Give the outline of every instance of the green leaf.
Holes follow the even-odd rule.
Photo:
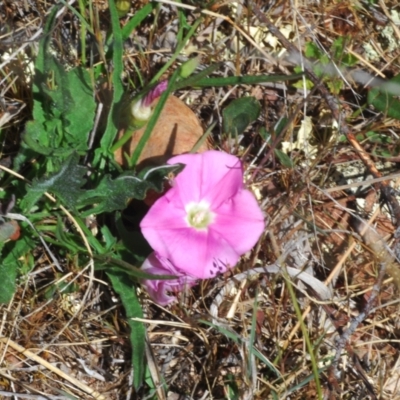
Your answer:
[[[138,389],[141,385],[143,381],[145,356],[145,328],[144,324],[140,322],[132,321],[131,318],[143,318],[143,312],[139,301],[136,294],[136,289],[127,275],[117,271],[109,271],[107,274],[115,291],[120,297],[125,310],[128,324],[130,328],[130,340],[132,348],[133,381],[135,389]]]
[[[339,94],[341,90],[342,90],[344,86],[344,82],[340,79],[332,79],[332,80],[327,82],[327,85],[330,90],[331,93],[335,94]]]
[[[236,375],[229,373],[224,380],[225,391],[227,392],[227,398],[230,400],[240,400],[240,391],[236,381],[237,377]]]
[[[145,272],[139,268],[134,266],[127,262],[116,258],[105,255],[95,256],[96,263],[95,266],[96,271],[103,270],[109,271],[111,266],[113,271],[119,271],[124,273],[137,280],[149,279],[152,280],[167,280],[176,279],[176,275],[156,275]]]
[[[122,37],[123,41],[127,40],[132,32],[155,8],[157,4],[158,3],[152,2],[148,2],[143,8],[136,12],[135,12],[134,16],[130,19],[122,29]]]
[[[75,68],[66,73],[61,67],[60,72],[62,87],[62,94],[64,98],[61,111],[65,122],[66,140],[71,146],[80,147],[78,148],[86,151],[89,134],[92,128],[95,114],[96,106],[94,99],[93,89],[89,73],[84,68]]]
[[[57,172],[39,179],[34,180],[26,195],[21,203],[21,207],[28,213],[31,209],[45,192],[52,192],[65,204],[69,207],[73,208],[76,204],[83,191],[81,187],[85,182],[84,175],[88,172],[86,168],[78,165],[79,155],[74,152],[61,166]]]
[[[393,157],[393,154],[388,150],[383,149],[381,150],[373,151],[373,153],[372,154],[380,157],[389,158]]]
[[[232,331],[222,326],[214,324],[210,322],[205,320],[199,319],[198,322],[213,328],[220,332],[235,343],[239,345],[239,344],[243,343],[243,338],[235,332]],[[270,362],[256,347],[252,346],[249,350],[262,362],[278,377],[281,375],[273,363]],[[249,344],[246,340],[246,347],[249,348]]]
[[[269,133],[263,125],[262,127],[260,127],[259,133],[262,139],[268,143],[272,142],[271,141],[271,136],[270,131]]]
[[[345,46],[345,42],[349,40],[345,37],[341,36],[334,40],[331,46],[331,50],[333,59],[336,60],[340,60],[342,59]]]
[[[141,179],[147,182],[152,185],[152,188],[158,192],[162,192],[164,188],[165,178],[169,175],[176,175],[183,170],[185,166],[182,164],[174,164],[172,165],[166,165],[155,167],[146,168],[140,171],[138,175]]]
[[[307,42],[305,46],[305,56],[308,58],[320,59],[321,58],[323,54],[318,46],[313,42]]]
[[[107,126],[101,141],[101,147],[96,154],[94,162],[94,166],[98,164],[102,156],[109,156],[109,150],[116,136],[118,128],[116,122],[118,118],[119,110],[123,94],[123,85],[121,80],[121,76],[123,71],[123,39],[118,14],[114,0],[109,0],[109,6],[111,17],[111,21],[113,36],[114,37],[112,58],[114,69],[112,75],[112,82],[114,90],[111,108],[107,120]]]
[[[89,133],[92,127],[95,113],[95,105],[90,77],[88,72],[82,68],[75,68],[67,72],[55,58],[51,56],[46,65],[48,69],[44,74],[35,75],[35,90],[34,115],[36,109],[40,110],[36,115],[44,115],[44,121],[40,117],[41,129],[37,129],[35,139],[50,150],[50,154],[61,147],[79,151],[86,151]],[[32,135],[32,131],[27,129],[24,139],[29,145],[29,135]],[[36,127],[39,128],[38,118],[35,118]],[[50,78],[52,83],[47,83]]]
[[[117,239],[116,238],[111,232],[107,225],[105,225],[100,228],[104,242],[104,246],[106,251],[111,251],[117,243]]]
[[[259,102],[253,97],[244,97],[237,99],[233,100],[223,111],[223,126],[224,132],[233,136],[242,134],[248,126],[258,118],[260,114],[261,107]]]
[[[52,284],[45,289],[44,294],[45,299],[49,300],[50,299],[54,298],[57,294],[69,294],[78,292],[80,290],[80,286],[76,282],[56,281],[56,283]],[[56,274],[57,278],[61,278],[63,276],[60,274]]]
[[[304,89],[304,86],[307,90],[311,90],[314,86],[314,85],[311,80],[307,79],[305,80],[305,84],[303,80],[300,80],[292,85],[294,87],[300,89]]]
[[[216,77],[207,78],[203,78],[196,81],[195,84],[196,87],[218,87],[230,85],[238,85],[242,84],[245,85],[252,84],[250,85],[268,82],[278,82],[292,80],[296,80],[302,77],[304,73],[296,73],[298,74],[287,75],[267,75],[245,76]],[[180,82],[175,86],[181,87]]]
[[[15,291],[16,285],[16,278],[18,273],[18,269],[23,266],[23,262],[20,258],[31,251],[35,246],[34,240],[29,239],[29,235],[25,235],[16,242],[8,243],[12,248],[0,262],[0,280],[2,283],[0,294],[0,304],[7,303],[10,301]],[[2,252],[6,254],[6,247],[4,247]]]
[[[289,122],[289,119],[286,117],[282,116],[275,125],[274,127],[274,131],[276,136],[279,136],[283,130]]]
[[[58,218],[55,232],[55,236],[57,240],[57,245],[65,248],[69,250],[71,256],[76,254],[81,250],[78,243],[76,241],[76,236],[71,232],[66,230],[65,227],[60,218]]]
[[[51,136],[51,132],[49,135],[45,130],[44,125],[37,120],[35,121],[27,121],[25,128],[25,132],[23,136],[24,143],[30,149],[35,151],[40,154],[47,155],[51,154],[52,150],[49,146],[49,139]]]
[[[186,87],[191,87],[196,86],[198,82],[207,77],[207,75],[211,74],[212,73],[220,67],[221,67],[223,63],[215,63],[217,64],[213,64],[196,74],[191,75],[184,79],[178,81],[174,84],[173,89],[173,90],[177,90]]]
[[[292,84],[292,86],[299,89],[303,89],[304,87],[304,85],[307,90],[311,90],[313,87],[314,86],[312,82],[308,79],[300,79],[299,81]],[[295,66],[294,69],[295,72],[299,74],[304,72],[300,66]]]
[[[343,64],[348,67],[350,67],[354,65],[358,62],[357,58],[351,54],[345,51],[347,43],[352,39],[348,36],[341,36],[334,40],[331,47],[331,52],[332,50],[334,60]]]
[[[368,93],[368,104],[372,105],[379,111],[384,113],[389,117],[394,118],[400,120],[400,100],[399,100],[393,96],[393,86],[396,87],[400,84],[400,74],[399,74],[385,84],[385,86],[391,86],[391,93],[388,91],[382,90],[382,87],[376,88],[371,89]],[[396,90],[399,91],[399,89]]]
[[[230,330],[230,328],[225,328],[224,326],[220,325],[216,325],[206,320],[200,319],[199,318],[198,322],[213,328],[215,329],[224,335],[229,339],[233,341],[236,345],[241,343],[241,339],[239,335],[235,332]]]
[[[76,150],[71,146],[68,148],[60,147],[59,138],[60,140],[57,130],[61,128],[60,121],[53,120],[46,123],[46,125],[41,124],[37,121],[28,121],[25,128],[25,132],[23,136],[23,143],[24,147],[37,153],[51,157],[57,161],[56,164],[63,160]],[[51,169],[46,168],[50,173]]]
[[[349,53],[343,55],[342,61],[345,66],[349,67],[353,66],[358,63],[359,60],[353,55]]]
[[[96,204],[93,208],[89,212],[96,214],[104,212],[110,212],[125,209],[130,199],[134,198],[137,190],[137,186],[141,184],[141,181],[133,174],[135,173],[130,171],[113,180],[110,175],[106,175],[100,182],[96,189],[89,190],[80,197],[79,201],[80,205]]]
[[[175,165],[167,165],[142,171],[138,176],[132,171],[128,171],[113,179],[108,175],[104,176],[97,188],[87,191],[80,196],[79,203],[81,206],[92,204],[95,206],[82,215],[95,213],[110,212],[117,210],[121,210],[125,209],[131,199],[136,199],[143,200],[148,190],[152,189],[158,192],[162,191],[164,187],[165,177],[170,173],[175,174],[179,172],[184,168],[181,164]]]
[[[45,73],[49,70],[48,61],[49,59],[47,50],[49,45],[51,41],[51,30],[52,30],[56,20],[56,15],[59,7],[54,7],[47,20],[45,26],[42,38],[39,42],[39,49],[37,57],[35,63],[35,73],[34,78],[32,83],[33,103],[33,120],[39,123],[44,123],[46,120],[45,112],[42,107],[42,104],[39,98],[41,91],[41,82],[45,82]]]
[[[216,63],[218,64],[213,64],[196,74],[192,75],[185,79],[177,81],[173,86],[173,90],[176,90],[187,87],[218,87],[232,85],[247,84],[256,84],[268,82],[275,82],[291,80],[296,80],[302,77],[304,73],[302,72],[301,68],[298,69],[297,73],[289,76],[283,75],[267,75],[245,76],[215,77],[211,77],[207,78],[207,76],[219,68],[223,63]]]
[[[293,163],[289,156],[285,153],[278,149],[275,149],[275,154],[279,160],[282,165],[283,166],[287,168],[293,168]]]
[[[51,31],[55,21],[55,13],[51,13],[46,25],[43,37],[39,44],[39,52],[35,64],[35,74],[32,87],[33,97],[33,120],[27,123],[20,152],[16,160],[17,169],[30,155],[32,151],[47,156],[47,171],[51,173],[53,164],[57,166],[74,151],[84,152],[89,148],[87,144],[90,130],[92,129],[96,107],[90,75],[84,68],[79,67],[66,71],[63,67],[48,50],[51,39]]]
[[[377,132],[372,131],[368,131],[366,134],[366,136],[369,140],[370,142],[375,143],[381,144],[385,145],[393,143],[393,141],[391,137],[387,135]]]

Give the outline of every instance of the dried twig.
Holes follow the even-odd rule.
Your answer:
[[[86,393],[90,394],[95,398],[99,400],[103,400],[106,398],[88,386],[84,383],[69,375],[65,373],[61,370],[45,360],[41,357],[29,350],[19,345],[10,339],[5,337],[0,339],[0,343],[11,347],[18,352],[22,354],[26,357],[42,365],[50,371],[56,374],[74,385]]]
[[[354,134],[348,125],[343,119],[340,114],[339,105],[335,97],[331,95],[326,87],[310,68],[305,65],[304,68],[308,77],[318,89],[331,111],[333,117],[337,122],[340,130],[346,137],[349,142],[353,147],[371,174],[376,178],[381,178],[382,174],[378,170],[367,152],[362,147],[357,140]],[[270,20],[261,11],[257,5],[252,2],[252,8],[255,14],[260,21],[267,26],[270,32],[279,39],[282,44],[291,54],[300,55],[304,58],[296,46],[292,44]],[[398,202],[388,181],[376,182],[383,197],[389,206],[397,228],[400,228],[400,207]]]

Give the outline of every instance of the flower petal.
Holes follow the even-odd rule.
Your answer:
[[[161,230],[160,235],[169,246],[163,248],[163,256],[171,260],[178,270],[185,274],[188,274],[197,278],[202,279],[213,277],[235,266],[240,256],[224,238],[215,233],[210,230],[208,232],[198,231],[191,228],[186,228],[179,230]]]
[[[169,261],[153,252],[145,261],[142,266],[142,270],[148,273],[156,275],[176,275],[178,278],[167,280],[148,279],[141,281],[146,288],[148,293],[153,300],[159,304],[164,306],[176,300],[176,296],[171,295],[169,292],[178,293],[187,288],[196,284],[196,279],[190,276],[184,275],[177,271]]]
[[[169,258],[169,249],[171,240],[175,236],[174,232],[188,228],[187,222],[185,221],[186,211],[182,208],[177,207],[173,202],[172,204],[166,195],[156,201],[142,220],[140,224],[142,233],[152,248],[158,253],[164,257]]]
[[[242,164],[238,158],[227,153],[216,151],[207,151],[200,154],[185,154],[174,157],[169,160],[167,164],[173,164],[180,163],[185,164],[185,169],[175,178],[175,186],[166,194],[171,198],[171,202],[180,200],[182,207],[189,202],[199,202],[203,199],[211,204],[213,209],[217,207],[224,201],[235,195],[235,193],[243,187],[243,177]]]
[[[214,224],[209,228],[224,238],[235,251],[241,255],[250,250],[257,242],[265,228],[264,216],[254,196],[250,191],[243,189],[234,197],[221,205],[218,209]]]

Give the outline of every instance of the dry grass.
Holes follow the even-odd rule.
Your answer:
[[[397,198],[379,208],[379,197],[385,188],[379,179],[359,187],[355,181],[375,179],[369,160],[381,175],[398,174],[399,123],[366,105],[367,84],[356,80],[350,71],[360,69],[372,77],[390,78],[400,73],[399,56],[400,27],[392,18],[400,11],[395,1],[296,1],[258,2],[258,7],[303,55],[309,43],[317,44],[326,57],[332,57],[332,42],[348,34],[342,56],[352,53],[358,62],[344,71],[340,59],[334,59],[333,73],[309,91],[306,80],[296,88],[286,83],[185,90],[178,93],[208,126],[215,122],[212,146],[239,155],[246,163],[248,185],[254,190],[267,216],[268,228],[255,249],[229,274],[204,282],[167,309],[152,303],[138,287],[145,315],[148,370],[143,388],[136,392],[132,389],[129,338],[123,308],[103,274],[93,273],[91,264],[83,264],[79,255],[53,250],[64,271],[60,274],[42,247],[33,248],[19,279],[17,292],[11,302],[1,306],[0,343],[0,398],[37,399],[292,399],[318,399],[318,390],[322,399],[400,399],[400,342],[398,256],[398,227],[395,206]],[[177,42],[178,9],[185,9],[188,24],[201,17],[205,18],[177,61],[178,65],[194,52],[202,55],[201,67],[222,61],[218,76],[249,74],[292,74],[294,56],[297,64],[310,65],[270,34],[250,2],[213,2],[203,8],[204,2],[187,1],[185,5],[170,6],[171,1],[161,1],[156,12],[145,20],[126,43],[124,53],[126,87],[140,86],[137,70],[149,81],[172,56]],[[4,1],[0,6],[0,130],[2,149],[1,166],[11,168],[26,121],[32,117],[31,67],[46,16],[54,1]],[[252,95],[263,105],[260,119],[235,141],[222,132],[222,110],[232,99]],[[80,22],[67,6],[63,8],[53,35],[54,50],[66,66],[80,64]],[[93,35],[87,35],[88,69],[103,63],[102,39],[110,25],[107,2],[93,0]],[[325,299],[315,286],[289,275],[287,268],[295,268],[324,282],[332,295]],[[289,153],[294,168],[285,168],[273,150],[282,149],[281,142],[297,143]],[[365,167],[354,143],[338,140],[346,124],[369,159]],[[341,120],[335,124],[335,111],[323,95],[324,86],[339,107]],[[135,1],[122,25],[147,2]],[[368,139],[367,131],[392,140],[384,144]],[[259,133],[262,128],[273,136],[268,146]],[[3,173],[2,185],[9,189],[11,176]],[[300,128],[306,129],[309,123],[308,139],[300,140]],[[399,176],[393,176],[391,184],[397,189]],[[64,215],[62,220],[71,227],[74,222]],[[163,76],[170,76],[176,65],[171,66]],[[319,384],[312,368],[319,367]],[[361,221],[368,221],[372,228],[367,228]],[[307,341],[312,344],[313,361]],[[79,11],[75,1],[68,2]],[[280,268],[276,274],[270,266]],[[269,265],[269,271],[259,269]]]

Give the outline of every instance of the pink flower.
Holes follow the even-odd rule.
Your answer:
[[[171,189],[163,196],[155,202],[141,223],[142,233],[155,251],[160,255],[170,260],[178,271],[202,279],[212,277],[234,267],[240,256],[250,250],[261,236],[265,226],[262,212],[253,194],[244,188],[242,164],[237,157],[219,151],[208,151],[201,154],[188,154],[176,156],[169,160],[167,164],[185,163],[185,169],[177,176]]]
[[[141,269],[145,272],[156,275],[174,275],[178,278],[167,280],[153,280],[147,279],[142,282],[150,296],[157,303],[164,306],[176,300],[176,296],[170,294],[173,293],[178,293],[185,289],[195,285],[196,283],[196,278],[190,277],[181,273],[174,268],[170,261],[160,256],[153,252],[144,262]]]
[[[164,93],[168,86],[168,82],[169,81],[165,80],[159,83],[152,89],[150,91],[142,100],[142,105],[145,107],[150,107],[153,102],[162,95],[163,91]]]

